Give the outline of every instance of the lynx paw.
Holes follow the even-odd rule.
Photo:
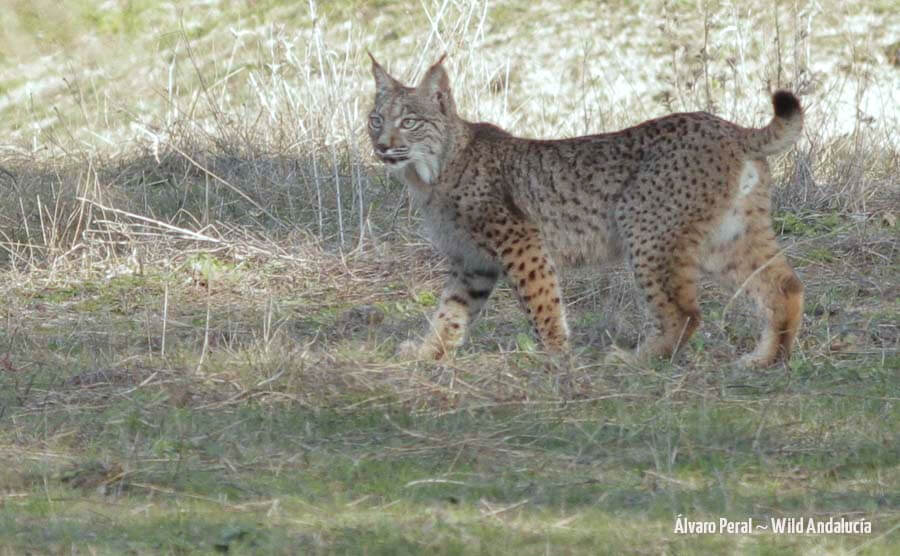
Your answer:
[[[616,345],[612,345],[609,352],[604,359],[604,363],[608,365],[634,365],[638,363],[639,359],[636,353],[632,350],[622,348]]]
[[[436,360],[440,359],[444,356],[444,352],[440,347],[434,346],[428,343],[422,343],[412,340],[406,340],[400,344],[397,350],[397,356],[403,359],[418,360]]]
[[[780,361],[780,358],[766,354],[762,354],[755,352],[746,354],[737,360],[737,365],[744,369],[762,369],[770,367]]]

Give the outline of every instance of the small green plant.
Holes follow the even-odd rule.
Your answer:
[[[784,213],[778,213],[773,216],[773,221],[777,232],[787,235],[808,236],[817,236],[829,233],[838,229],[846,224],[840,215],[836,213],[831,213],[824,215],[799,215],[792,212],[786,212]]]
[[[434,307],[438,304],[438,300],[434,293],[430,291],[420,291],[415,294],[414,301],[419,305],[423,307]]]

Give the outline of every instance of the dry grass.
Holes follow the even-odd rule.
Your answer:
[[[0,122],[0,293],[6,302],[0,334],[0,501],[0,546],[3,552],[174,553],[215,550],[244,552],[459,553],[594,553],[598,547],[641,553],[773,552],[890,553],[896,550],[900,461],[897,405],[900,329],[898,92],[900,80],[893,51],[900,31],[890,3],[804,3],[755,7],[719,2],[570,3],[427,1],[412,7],[399,3],[204,3],[179,14],[160,3],[72,3],[69,13],[41,0],[15,3],[0,39]],[[443,264],[420,237],[402,191],[369,156],[363,121],[372,93],[365,48],[409,81],[445,50],[462,112],[531,136],[557,136],[613,129],[674,110],[709,109],[749,126],[770,117],[766,92],[778,85],[799,91],[809,116],[804,138],[791,153],[776,160],[776,228],[807,289],[807,309],[797,352],[788,366],[747,374],[729,363],[752,345],[756,325],[749,306],[706,284],[703,289],[704,325],[683,358],[636,369],[598,364],[611,341],[637,342],[644,320],[625,269],[575,269],[564,278],[576,350],[555,360],[538,351],[511,293],[501,287],[460,355],[441,364],[403,362],[392,356],[397,343],[419,332],[441,286]],[[863,518],[873,522],[872,536],[677,536],[671,530],[678,513],[694,519],[799,516]]]

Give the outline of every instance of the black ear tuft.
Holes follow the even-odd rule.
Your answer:
[[[789,119],[802,111],[799,101],[795,95],[788,91],[780,90],[775,92],[772,98],[775,114],[779,118]]]
[[[376,88],[376,94],[381,94],[390,90],[402,87],[402,85],[387,73],[383,68],[376,60],[372,54],[367,51],[372,63],[372,73],[375,80]]]
[[[418,85],[418,89],[424,92],[427,96],[432,97],[439,91],[449,93],[450,89],[449,78],[443,66],[443,62],[446,57],[446,54],[428,69]]]

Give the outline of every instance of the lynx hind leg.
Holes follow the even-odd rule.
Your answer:
[[[452,261],[448,277],[437,309],[430,320],[429,329],[421,342],[407,341],[402,343],[398,351],[401,356],[419,359],[440,359],[449,354],[463,343],[469,326],[480,313],[494,288],[499,276],[499,270],[487,265],[468,267],[461,261]]]
[[[739,363],[748,367],[765,367],[790,358],[791,350],[801,324],[804,300],[803,286],[777,245],[771,222],[767,188],[761,188],[752,194],[738,199],[708,240],[708,256],[704,260],[704,269],[712,272],[724,283],[736,288],[742,288],[754,301],[765,322],[759,341],[754,351],[742,357]]]
[[[647,304],[654,325],[651,334],[630,354],[619,348],[612,351],[607,358],[608,362],[622,361],[636,363],[654,357],[669,357],[685,345],[700,323],[697,287],[699,272],[699,233],[672,218],[665,207],[657,206],[653,207],[625,199],[618,209],[618,218],[639,294]]]
[[[645,298],[655,322],[654,333],[638,346],[634,355],[639,361],[650,357],[669,357],[681,349],[699,326],[701,320],[697,294],[697,285],[699,270],[696,253],[696,240],[685,236],[673,248],[664,241],[648,241],[635,249],[633,258],[635,278],[640,292]]]

